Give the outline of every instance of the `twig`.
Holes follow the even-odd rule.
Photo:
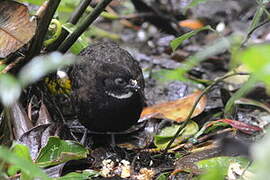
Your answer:
[[[65,53],[73,44],[79,37],[94,21],[100,14],[105,8],[112,0],[102,0],[95,8],[93,12],[87,16],[80,26],[71,34],[68,36],[66,40],[62,43],[58,49],[60,52]]]
[[[92,0],[82,0],[79,5],[71,15],[69,18],[68,22],[74,25],[76,25],[78,21],[81,17],[89,5]],[[69,33],[66,29],[62,28],[62,31],[60,35],[56,41],[50,45],[48,46],[47,50],[48,52],[53,51],[55,51],[59,46],[66,38],[69,34]]]
[[[163,155],[165,155],[172,144],[179,135],[181,135],[181,131],[185,128],[190,121],[192,115],[195,110],[197,105],[203,96],[207,93],[217,84],[227,78],[232,77],[230,76],[241,75],[247,75],[247,73],[235,73],[227,75],[221,77],[217,79],[210,85],[203,90],[200,96],[198,96],[192,108],[183,124],[180,126],[174,136],[170,141],[164,150]]]
[[[36,55],[39,54],[41,49],[42,49],[43,41],[48,30],[49,25],[61,0],[49,0],[46,9],[44,10],[44,14],[41,18],[38,23],[37,30],[33,40],[30,46],[28,55],[27,55],[26,59],[29,60]]]
[[[88,7],[92,0],[82,0],[75,10],[70,17],[68,21],[69,22],[75,25],[83,14],[84,12],[87,8]]]
[[[242,41],[241,46],[242,46],[247,42],[251,35],[252,33],[253,35],[253,32],[257,30],[259,28],[270,22],[270,19],[268,19],[259,24],[249,31],[244,40]]]
[[[125,20],[135,19],[149,17],[155,17],[155,14],[154,14],[150,12],[151,13],[145,12],[141,13],[138,13],[130,14],[122,16],[119,16],[119,19],[127,19]]]
[[[25,59],[23,57],[20,57],[16,58],[17,59],[13,62],[12,62],[3,69],[0,73],[1,74],[7,73],[9,71],[14,67],[17,65],[15,64],[18,64],[21,60]]]
[[[118,16],[120,20],[120,23],[127,27],[131,28],[135,30],[139,30],[139,28],[132,23],[127,19],[123,18],[120,17],[119,16],[112,8],[108,7],[106,9],[109,13],[113,15]]]
[[[196,143],[189,142],[182,144],[181,144],[177,146],[172,149],[170,149],[170,151],[174,151],[178,149],[183,148],[183,147],[187,149],[192,147],[194,144],[198,144],[203,142],[211,138],[211,137],[225,133],[227,133],[235,130],[233,129],[235,128],[228,128],[224,129],[208,134],[197,139]]]
[[[251,164],[252,166],[253,160],[250,160],[247,165],[242,172],[239,178],[240,179],[245,179],[243,177],[246,172],[247,172],[248,168],[250,168]]]

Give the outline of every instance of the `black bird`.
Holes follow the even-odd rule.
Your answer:
[[[89,130],[93,132],[104,133],[111,133],[125,131],[137,122],[144,105],[144,81],[142,71],[137,61],[125,50],[121,48],[115,43],[110,41],[108,42],[102,42],[95,44],[89,46],[80,52],[81,57],[80,62],[74,65],[68,73],[72,83],[72,97],[75,107],[77,107],[77,114],[79,122]]]

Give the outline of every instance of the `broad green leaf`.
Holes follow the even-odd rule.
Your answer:
[[[15,144],[11,149],[12,152],[19,157],[25,160],[26,161],[32,162],[31,156],[30,155],[29,148],[27,146],[20,144]],[[11,165],[8,169],[8,174],[11,176],[15,175],[20,169],[21,168],[16,165]]]
[[[19,97],[21,92],[21,87],[17,79],[13,76],[9,74],[1,74],[0,77],[0,98],[3,105],[8,106],[12,105]]]
[[[181,125],[172,125],[174,126],[167,127],[162,130],[159,134],[154,137],[154,144],[159,148],[165,148],[169,142],[173,137]],[[178,137],[175,141],[174,146],[176,143],[180,143],[184,140],[193,135],[197,132],[198,132],[199,128],[196,122],[192,121],[190,122],[189,122],[187,126],[182,130],[182,135]]]
[[[75,56],[68,54],[62,55],[62,54],[58,52],[54,52],[47,55],[42,56],[38,56],[33,59],[27,64],[25,65],[19,73],[19,80],[23,87],[35,82],[52,72],[56,71],[59,68],[69,65],[73,63],[75,59]]]
[[[9,151],[6,147],[0,146],[0,159],[4,161],[17,166],[22,171],[31,177],[39,178],[40,179],[45,180],[49,180],[49,178],[42,170],[32,163],[28,161],[23,158],[20,157],[16,154]]]
[[[88,150],[86,149],[80,144],[76,142],[67,140],[66,141],[62,140],[57,137],[50,137],[46,146],[42,148],[36,160],[36,163],[41,167],[45,167],[58,164],[69,161],[70,160],[74,160],[79,159],[86,158],[88,153]]]
[[[163,173],[159,175],[156,179],[157,180],[167,180],[168,179],[169,173],[167,172],[168,173]]]
[[[247,68],[253,72],[255,77],[264,82],[268,85],[270,85],[270,44],[259,44],[261,45],[256,45],[249,47],[238,54],[237,59],[241,60],[241,62],[247,66]]]
[[[208,180],[225,179],[225,177],[227,174],[229,166],[233,163],[237,163],[240,164],[241,167],[244,168],[246,167],[249,161],[246,158],[242,157],[216,157],[214,158],[206,159],[195,163],[199,168],[207,172],[205,173],[204,173],[197,179],[204,180]]]
[[[188,39],[195,35],[199,32],[206,30],[210,30],[215,32],[215,30],[210,27],[212,26],[207,25],[209,26],[205,26],[199,29],[186,33],[183,35],[175,39],[170,42],[170,45],[172,48],[174,52],[177,48],[178,47],[182,44],[183,41]]]

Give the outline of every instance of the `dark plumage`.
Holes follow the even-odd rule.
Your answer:
[[[144,104],[143,92],[144,88],[144,81],[141,69],[139,65],[127,51],[121,48],[116,44],[112,42],[102,42],[90,46],[81,51],[79,55],[82,57],[79,62],[72,67],[69,74],[72,84],[72,98],[76,108],[79,121],[88,129],[95,132],[120,132],[126,130],[136,123],[138,120]]]

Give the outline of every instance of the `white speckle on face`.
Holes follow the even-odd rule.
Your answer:
[[[116,94],[115,94],[111,92],[106,91],[106,95],[107,93],[108,95],[118,99],[123,99],[130,98],[133,94],[133,92],[129,91],[128,93],[124,94],[118,94],[120,95]]]

